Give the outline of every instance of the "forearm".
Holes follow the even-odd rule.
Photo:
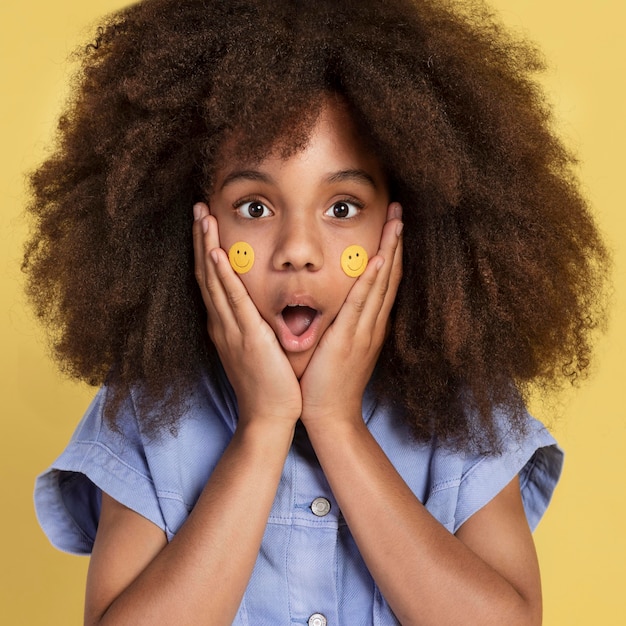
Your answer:
[[[273,428],[263,424],[252,424],[238,430],[213,473],[189,517],[171,542],[156,555],[147,566],[107,607],[103,615],[90,623],[107,624],[205,624],[209,615],[211,624],[232,624],[256,560],[293,432],[283,426]]]
[[[481,624],[534,624],[540,622],[540,607],[530,602],[505,578],[441,525],[416,498],[363,424],[343,422],[316,424],[314,420],[307,425],[309,436],[336,498],[362,555],[374,579],[402,624]]]

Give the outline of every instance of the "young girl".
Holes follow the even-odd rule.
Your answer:
[[[545,428],[526,413],[523,403],[532,385],[553,385],[586,373],[591,345],[590,332],[602,317],[601,289],[608,258],[571,171],[572,159],[551,131],[548,110],[529,74],[542,66],[534,49],[508,36],[480,3],[459,11],[435,1],[146,0],[110,17],[84,55],[83,75],[72,104],[61,121],[58,149],[33,176],[32,212],[38,222],[24,258],[31,299],[52,331],[57,358],[73,375],[102,386],[64,453],[36,483],[38,519],[56,547],[91,556],[85,607],[86,624],[329,624],[540,624],[541,588],[531,533],[547,506],[561,469],[562,454]]]

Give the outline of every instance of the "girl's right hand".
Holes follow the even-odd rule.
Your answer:
[[[287,423],[293,427],[302,412],[302,400],[299,382],[272,329],[260,315],[241,280],[232,269],[225,252],[220,246],[218,227],[215,217],[210,215],[208,205],[198,202],[194,207],[193,241],[194,245],[195,273],[207,311],[207,326],[209,335],[217,350],[223,366],[237,397],[240,423],[254,418]]]

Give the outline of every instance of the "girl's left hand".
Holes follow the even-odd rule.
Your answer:
[[[301,419],[307,428],[328,419],[334,422],[361,416],[363,394],[373,371],[387,333],[389,317],[402,274],[402,209],[398,203],[391,203],[388,209],[387,221],[383,229],[379,252],[369,262],[366,271],[356,280],[334,322],[325,332],[300,381],[302,392],[303,410]]]

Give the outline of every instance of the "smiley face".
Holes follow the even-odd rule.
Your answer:
[[[345,274],[351,277],[358,277],[365,271],[368,261],[368,256],[364,248],[358,245],[351,245],[344,250],[341,256],[341,266]]]
[[[243,274],[249,271],[253,266],[255,258],[253,248],[247,242],[239,241],[232,245],[229,250],[228,255],[230,263],[235,272],[239,274]]]

